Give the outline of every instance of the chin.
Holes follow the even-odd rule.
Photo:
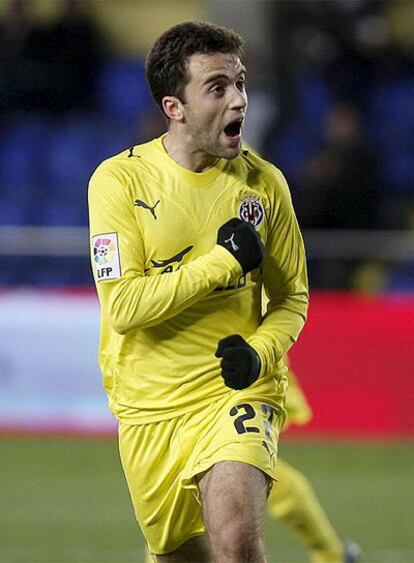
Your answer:
[[[239,149],[233,149],[230,154],[225,157],[226,158],[229,160],[233,159],[237,157],[241,154],[241,147],[237,148]]]
[[[219,156],[226,159],[230,160],[235,158],[240,155],[242,146],[241,141],[236,144],[238,145],[232,146],[222,147]]]

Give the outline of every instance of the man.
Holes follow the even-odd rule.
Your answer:
[[[241,37],[225,28],[206,23],[187,22],[170,29],[158,39],[147,57],[147,77],[153,96],[168,120],[168,132],[159,139],[130,149],[102,163],[91,178],[89,195],[92,260],[101,309],[100,363],[111,409],[119,419],[119,443],[121,459],[138,521],[150,549],[158,562],[266,562],[262,539],[262,522],[271,481],[276,478],[277,438],[285,416],[286,367],[282,357],[299,336],[306,317],[308,294],[304,249],[285,180],[279,170],[241,147],[241,130],[247,106]],[[265,317],[261,315],[261,287],[270,299]]]

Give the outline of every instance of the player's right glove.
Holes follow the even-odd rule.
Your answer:
[[[260,236],[252,225],[237,218],[232,218],[218,229],[217,243],[225,248],[237,259],[241,266],[244,274],[254,270],[262,264],[264,257],[264,246],[261,240]]]

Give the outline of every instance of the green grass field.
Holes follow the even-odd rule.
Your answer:
[[[137,529],[118,458],[115,440],[69,439],[4,439],[0,439],[0,562],[5,563],[140,563],[143,559],[143,542]],[[306,474],[313,484],[341,535],[358,541],[364,549],[364,563],[414,563],[414,443],[385,444],[309,442],[285,442],[281,445],[283,457]],[[265,526],[270,563],[306,562],[306,554],[280,523],[268,519]]]

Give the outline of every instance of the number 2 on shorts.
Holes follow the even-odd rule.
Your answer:
[[[234,421],[234,425],[236,430],[238,434],[242,434],[250,432],[257,433],[261,432],[258,427],[252,426],[245,426],[245,422],[254,418],[255,418],[256,414],[255,410],[251,405],[247,403],[243,403],[233,407],[230,411],[230,416],[236,416],[240,411],[244,412],[238,416]]]

